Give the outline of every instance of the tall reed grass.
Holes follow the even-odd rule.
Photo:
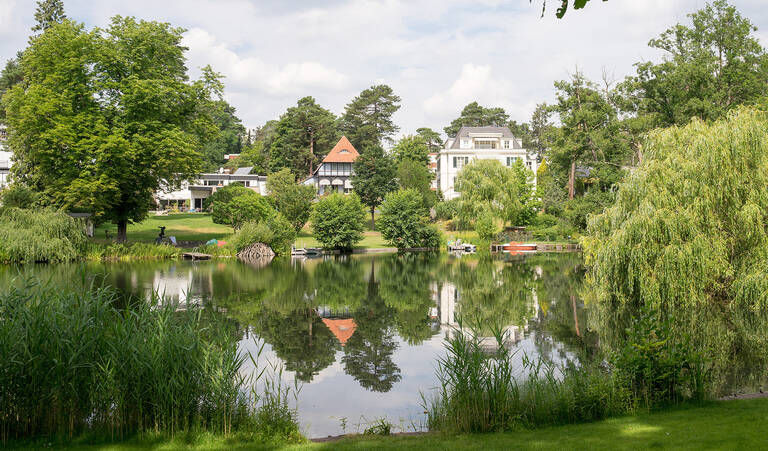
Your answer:
[[[506,341],[499,327],[490,327],[498,348],[489,353],[486,339],[478,337],[479,327],[463,328],[460,320],[457,332],[445,340],[446,355],[438,359],[437,374],[440,386],[432,396],[422,394],[422,403],[427,413],[427,424],[430,429],[452,432],[487,432],[594,421],[609,417],[629,414],[640,408],[654,407],[665,403],[704,398],[705,392],[696,388],[701,387],[704,377],[700,372],[689,373],[690,369],[680,365],[675,370],[669,365],[658,366],[653,362],[640,366],[636,363],[636,355],[632,354],[632,364],[617,368],[606,362],[579,366],[572,364],[563,366],[541,359],[521,358],[522,365],[517,364],[513,354],[505,345]],[[641,378],[658,377],[662,371],[665,381],[674,380],[678,387],[672,388],[661,397],[655,397],[653,405],[648,403],[647,384],[639,385],[630,375],[639,371],[654,372],[648,368],[658,368],[660,373],[646,374]],[[670,372],[682,371],[685,376],[670,376]],[[626,349],[635,349],[635,344],[629,343]]]
[[[170,245],[158,245],[147,243],[135,242],[137,243],[114,243],[110,244],[88,243],[85,253],[85,260],[104,261],[156,260],[176,258],[181,256],[182,250]]]
[[[255,393],[254,374],[244,375],[241,370],[246,357],[237,350],[238,330],[202,310],[180,310],[157,299],[122,305],[113,290],[92,285],[84,291],[63,291],[29,281],[26,287],[9,289],[0,295],[0,437],[3,441],[53,435],[70,437],[85,432],[99,432],[118,437],[137,432],[169,433],[194,430],[226,435],[244,428],[252,430],[267,427],[259,416],[264,396]],[[270,410],[287,410],[288,426],[282,423],[282,429],[299,436],[295,413],[286,404],[268,400]]]

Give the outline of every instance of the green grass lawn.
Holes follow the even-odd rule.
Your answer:
[[[706,403],[701,405],[678,408],[660,412],[607,420],[599,422],[495,434],[455,435],[434,434],[386,437],[371,436],[345,439],[338,441],[300,445],[256,445],[240,441],[199,436],[192,440],[178,436],[175,440],[152,439],[138,439],[116,444],[101,443],[89,444],[82,442],[59,449],[128,451],[126,450],[212,450],[245,449],[318,450],[413,450],[436,449],[517,450],[583,450],[610,449],[614,450],[657,449],[693,450],[724,449],[768,449],[768,399],[757,399]],[[33,446],[27,445],[17,449],[36,449],[42,444],[38,442]]]
[[[165,236],[175,236],[178,241],[207,241],[211,239],[225,239],[233,233],[233,229],[227,226],[213,223],[210,215],[197,213],[181,213],[162,216],[150,216],[142,222],[137,224],[129,224],[127,231],[129,241],[152,242],[157,238],[160,226],[166,226]],[[114,239],[117,234],[117,225],[106,223],[96,228],[94,232],[94,241],[105,242],[105,231],[109,231],[110,238]]]

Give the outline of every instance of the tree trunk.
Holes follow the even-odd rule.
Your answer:
[[[571,200],[574,198],[575,190],[575,169],[576,165],[575,161],[572,161],[571,166],[569,177],[568,186],[569,199]]]
[[[371,230],[374,231],[375,231],[375,223],[374,214],[375,208],[373,207],[371,207]]]
[[[576,296],[572,294],[570,297],[572,305],[574,320],[575,327],[576,333],[578,337],[581,337],[578,320],[576,304]]]
[[[123,219],[117,222],[117,242],[126,242],[127,240],[127,220]]]

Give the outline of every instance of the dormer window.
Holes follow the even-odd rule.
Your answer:
[[[346,154],[350,153],[348,149],[342,149],[337,153],[342,154]]]
[[[461,142],[461,146],[459,146],[463,149],[467,149],[470,148],[470,140],[468,139],[462,139]]]

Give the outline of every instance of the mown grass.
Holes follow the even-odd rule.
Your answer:
[[[605,449],[626,450],[649,449],[699,450],[720,449],[765,449],[768,445],[768,398],[751,400],[717,401],[680,406],[673,409],[605,420],[599,422],[490,434],[467,434],[455,435],[434,433],[425,435],[381,437],[363,436],[322,443],[311,443],[295,445],[283,444],[258,444],[236,436],[225,438],[208,434],[191,435],[181,434],[173,438],[156,435],[143,435],[117,444],[98,437],[82,437],[60,447],[48,440],[13,444],[9,449],[36,450],[51,443],[53,449],[126,451],[141,450],[296,450],[403,450],[448,449],[487,450],[582,450]]]
[[[159,227],[166,226],[165,236],[175,236],[178,241],[207,241],[213,239],[224,240],[233,233],[233,229],[228,226],[213,223],[210,215],[197,213],[180,213],[161,216],[150,216],[141,223],[129,224],[127,231],[129,241],[153,243],[159,234]],[[105,242],[105,231],[109,232],[110,239],[114,239],[117,234],[116,224],[105,223],[96,228],[94,232],[94,241]]]

